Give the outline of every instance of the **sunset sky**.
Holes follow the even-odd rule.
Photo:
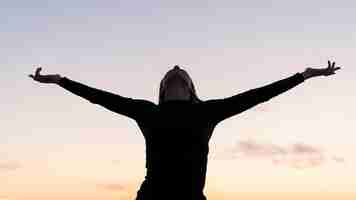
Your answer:
[[[27,76],[35,71],[37,64],[42,66],[42,74],[58,74],[90,86],[112,92],[127,97],[143,99],[158,103],[159,82],[167,71],[177,64],[190,74],[195,84],[198,96],[203,100],[224,98],[303,72],[306,67],[325,68],[329,59],[342,68],[333,76],[311,78],[286,92],[218,124],[211,140],[205,193],[209,200],[287,200],[311,199],[316,200],[356,200],[356,105],[356,69],[354,65],[356,48],[356,1],[348,0],[332,1],[326,0],[300,1],[280,0],[249,1],[231,0],[181,0],[177,1],[163,0],[142,1],[132,0],[82,0],[72,1],[37,0],[25,1],[13,0],[0,2],[0,84],[2,94],[0,100],[0,200],[133,200],[145,174],[145,141],[135,121],[124,116],[114,113],[77,96],[54,84],[40,84]]]

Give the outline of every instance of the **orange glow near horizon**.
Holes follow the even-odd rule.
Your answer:
[[[271,193],[257,192],[249,193],[245,192],[239,193],[228,193],[210,192],[207,196],[207,200],[222,200],[220,199],[229,200],[243,199],[254,200],[287,200],[298,200],[302,199],[313,200],[354,200],[356,197],[356,193],[334,193],[330,192],[308,193]],[[88,200],[134,200],[135,196],[131,194],[116,192],[101,192],[97,192],[87,193],[86,194],[82,193],[71,194],[69,193],[65,194],[61,193],[36,193],[21,195],[22,194],[14,195],[9,195],[9,197],[0,197],[0,200],[46,200],[50,199],[53,200],[74,199],[79,200],[83,199]]]
[[[329,60],[334,61],[339,69],[334,75],[312,77],[288,91],[219,123],[210,139],[205,191],[208,200],[356,200],[356,194],[356,89],[356,69],[355,65],[356,39],[356,1],[297,0],[292,1],[280,0],[265,1],[257,0],[234,1],[230,0],[186,0],[168,1],[110,0],[106,1],[84,0],[2,0],[0,8],[0,92],[0,200],[133,200],[145,176],[145,140],[139,127],[135,120],[114,112],[106,106],[93,103],[55,84],[40,83],[27,76],[35,73],[36,65],[42,65],[41,75],[57,74],[88,86],[133,99],[143,99],[158,104],[160,80],[174,65],[178,65],[191,76],[198,96],[201,100],[223,99],[266,85],[304,71],[308,68],[326,68]],[[209,116],[209,110],[201,115]]]

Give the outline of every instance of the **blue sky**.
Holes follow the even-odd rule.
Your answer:
[[[0,2],[0,66],[2,99],[0,121],[3,129],[0,134],[0,175],[1,195],[15,199],[23,199],[22,194],[39,199],[49,197],[39,193],[41,184],[55,183],[64,187],[47,189],[59,193],[71,190],[68,185],[75,184],[78,179],[88,183],[133,185],[127,193],[132,194],[144,175],[144,140],[134,121],[89,103],[55,85],[45,85],[32,81],[27,75],[35,72],[35,65],[42,65],[42,74],[57,73],[88,85],[129,97],[146,99],[157,103],[159,83],[165,73],[176,64],[187,70],[196,85],[198,95],[204,100],[226,97],[288,77],[309,67],[321,68],[326,66],[328,58],[343,68],[333,76],[312,78],[283,94],[219,124],[211,141],[211,159],[208,169],[207,190],[224,192],[235,191],[234,185],[240,185],[238,191],[331,191],[352,192],[356,184],[355,161],[353,154],[355,150],[354,118],[356,97],[353,91],[355,73],[353,56],[355,51],[356,29],[354,25],[356,1],[200,1],[67,1],[14,1]],[[271,149],[291,149],[296,144],[303,144],[327,157],[315,167],[296,169],[287,161],[274,166],[269,153]],[[250,141],[257,149],[264,151],[263,155],[244,149],[242,143]],[[237,145],[247,157],[233,157]],[[26,189],[35,176],[38,183]],[[88,189],[77,189],[78,196]],[[325,181],[319,179],[327,175],[331,178]],[[118,173],[129,168],[131,173]],[[103,199],[105,195],[98,192],[98,198]],[[256,183],[262,176],[265,181]]]

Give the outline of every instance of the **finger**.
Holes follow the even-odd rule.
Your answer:
[[[330,60],[328,60],[328,67],[330,67],[331,63],[330,64]]]
[[[332,63],[332,68],[336,67],[335,66],[335,62]]]
[[[36,71],[35,75],[38,76],[36,75],[41,75],[39,74],[42,69],[43,68],[39,67],[36,69]]]
[[[334,71],[341,69],[340,67],[337,67],[333,69],[336,70]]]

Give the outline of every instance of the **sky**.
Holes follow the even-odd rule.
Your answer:
[[[42,66],[41,74],[58,74],[90,86],[112,92],[127,97],[145,99],[157,103],[159,83],[167,71],[177,64],[187,71],[194,81],[198,96],[203,100],[224,98],[303,72],[307,67],[325,68],[329,59],[342,68],[335,75],[311,78],[282,94],[218,124],[211,139],[206,186],[204,191],[209,200],[259,199],[313,199],[317,200],[356,199],[356,153],[355,116],[356,108],[354,54],[356,48],[355,1],[347,0],[334,1],[322,0],[309,1],[271,0],[260,1],[198,0],[163,1],[111,0],[98,1],[88,0],[68,1],[38,0],[24,1],[0,1],[0,86],[2,94],[0,100],[0,200],[43,200],[48,199],[133,200],[145,174],[145,152],[144,139],[135,121],[107,110],[69,92],[55,84],[44,84],[33,81],[28,75],[34,73],[37,65]]]

